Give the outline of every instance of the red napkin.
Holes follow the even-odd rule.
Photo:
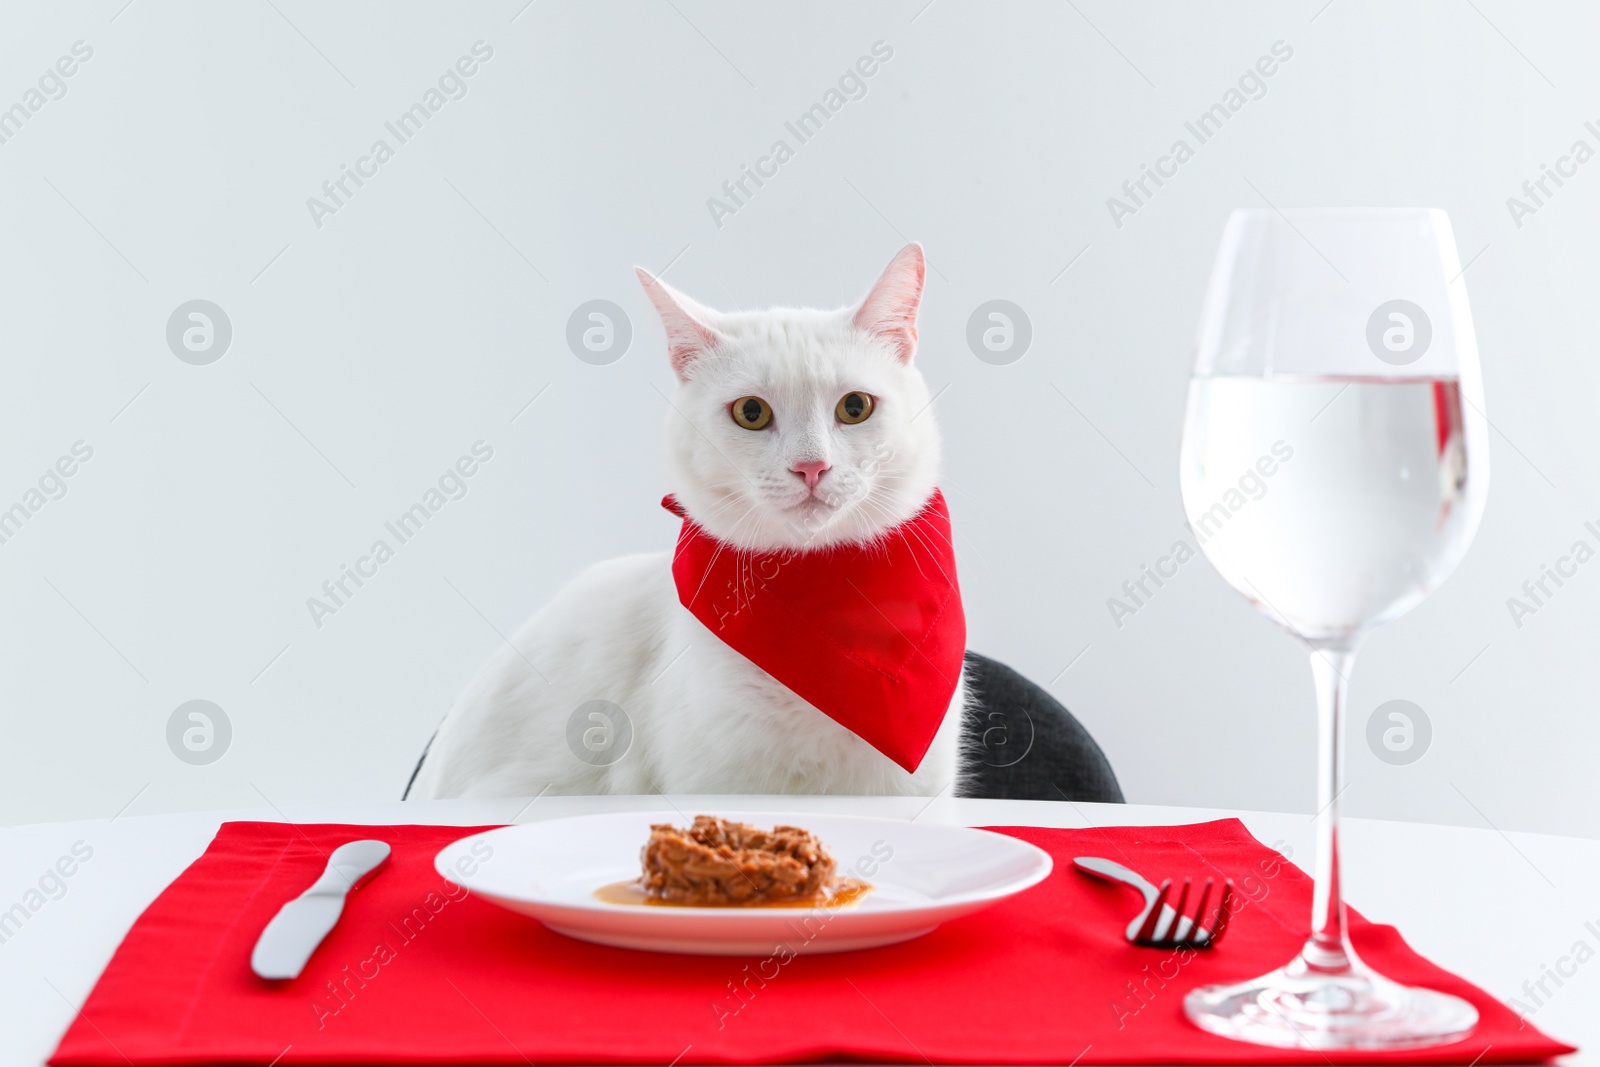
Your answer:
[[[1575,1050],[1545,1037],[1489,995],[1417,956],[1393,929],[1351,915],[1352,938],[1365,959],[1395,979],[1445,990],[1473,1001],[1483,1017],[1472,1038],[1440,1049],[1385,1055],[1271,1050],[1228,1041],[1196,1030],[1181,1016],[1183,993],[1199,984],[1250,978],[1288,960],[1304,938],[1311,880],[1231,819],[1192,826],[1077,830],[1000,828],[1051,851],[1057,867],[1043,884],[912,942],[875,950],[789,959],[670,956],[603,947],[572,940],[449,885],[431,867],[437,849],[476,830],[457,827],[226,823],[208,849],[138,918],[50,1062],[57,1065],[292,1064],[774,1063],[845,1059],[921,1063],[1489,1063],[1538,1060]],[[1139,898],[1073,872],[1070,858],[1085,853],[1115,858],[1150,876],[1230,876],[1246,899],[1218,948],[1177,964],[1169,952],[1132,947],[1120,935]],[[312,884],[334,846],[359,838],[381,838],[394,846],[390,867],[353,895],[345,915],[299,979],[275,986],[255,978],[247,964],[255,938],[280,905]]]
[[[715,636],[814,707],[857,735],[907,771],[915,773],[945,718],[961,675],[967,640],[948,507],[937,488],[919,514],[866,545],[839,545],[813,551],[744,552],[708,535],[670,494],[661,503],[684,519],[672,567],[680,602]]]

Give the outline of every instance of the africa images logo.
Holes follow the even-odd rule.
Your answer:
[[[306,206],[316,228],[321,229],[327,216],[336,215],[368,181],[376,177],[380,167],[395,157],[398,148],[413,139],[448,102],[463,99],[469,92],[467,79],[473,77],[494,55],[494,48],[479,39],[471,47],[471,55],[462,55],[438,77],[437,84],[426,89],[419,100],[402,111],[394,120],[384,123],[384,128],[394,140],[394,145],[381,136],[370,145],[368,153],[357,158],[354,165],[341,164],[339,175],[322,183],[322,196],[307,197]]]
[[[1368,346],[1375,356],[1387,364],[1398,366],[1408,365],[1422,358],[1430,346],[1433,334],[1430,318],[1421,306],[1409,300],[1395,299],[1379,305],[1369,316],[1365,333]]]
[[[872,43],[869,55],[863,55],[842,73],[834,85],[826,89],[819,100],[783,126],[788,136],[774,140],[767,152],[756,159],[753,165],[741,164],[739,174],[723,182],[722,197],[712,196],[705,203],[716,229],[722,229],[726,219],[738,213],[768,181],[777,177],[781,167],[795,157],[797,148],[817,136],[828,122],[851,102],[865,98],[869,92],[868,81],[895,55],[893,47],[882,39]]]
[[[1111,220],[1116,229],[1122,229],[1125,219],[1135,215],[1151,201],[1157,192],[1178,175],[1182,166],[1194,158],[1199,148],[1217,136],[1233,116],[1241,112],[1249,102],[1262,100],[1269,91],[1269,81],[1294,55],[1293,47],[1281,39],[1270,45],[1270,54],[1263,54],[1224,92],[1219,100],[1183,126],[1187,136],[1175,139],[1166,153],[1156,158],[1154,165],[1141,163],[1139,176],[1123,181],[1120,196],[1107,197],[1106,206]]]

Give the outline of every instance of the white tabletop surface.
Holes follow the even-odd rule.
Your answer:
[[[38,1065],[49,1055],[130,925],[159,892],[205,849],[221,822],[240,819],[300,822],[482,824],[529,821],[600,811],[651,810],[686,812],[724,807],[878,815],[973,825],[1071,826],[1188,823],[1236,814],[1263,843],[1285,843],[1302,869],[1311,866],[1313,823],[1304,815],[1143,806],[988,800],[825,797],[653,797],[559,797],[366,805],[322,805],[149,816],[0,828],[0,1064]],[[1514,998],[1535,1009],[1528,1018],[1548,1034],[1584,1050],[1563,1064],[1600,1062],[1600,841],[1478,829],[1356,819],[1345,821],[1347,897],[1373,921],[1394,923],[1421,954],[1507,1001]],[[46,882],[50,895],[18,925],[4,925],[4,914],[76,847],[90,858],[62,865],[72,876]]]

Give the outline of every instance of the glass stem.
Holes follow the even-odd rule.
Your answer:
[[[1319,750],[1317,848],[1311,934],[1300,955],[1304,966],[1314,973],[1335,974],[1351,971],[1353,954],[1347,942],[1343,899],[1339,833],[1341,796],[1344,786],[1344,721],[1347,684],[1355,656],[1354,647],[1330,648],[1316,648],[1310,656],[1317,694]]]

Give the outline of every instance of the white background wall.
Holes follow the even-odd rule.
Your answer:
[[[1354,678],[1348,811],[1363,815],[1599,835],[1595,563],[1517,629],[1505,601],[1599,519],[1593,328],[1600,162],[1590,163],[1519,229],[1505,201],[1600,119],[1595,12],[1583,4],[1305,2],[1190,5],[925,2],[737,6],[693,1],[400,4],[103,2],[8,7],[0,19],[0,106],[9,106],[80,39],[94,55],[0,150],[0,505],[10,505],[80,439],[95,455],[0,551],[0,821],[20,822],[241,804],[395,797],[449,701],[500,639],[582,565],[672,542],[660,441],[669,381],[658,327],[630,272],[640,262],[713,305],[852,301],[906,238],[923,240],[932,261],[918,358],[936,390],[973,645],[1047,684],[1103,742],[1132,801],[1311,810],[1314,703],[1304,656],[1199,561],[1118,629],[1105,601],[1182,532],[1175,462],[1196,313],[1224,219],[1236,205],[1436,205],[1453,217],[1479,332],[1495,451],[1492,499],[1474,549],[1442,591],[1370,640]],[[317,629],[304,603],[481,438],[495,457],[348,605]],[[335,215],[315,226],[305,201],[350,163],[479,39],[494,58]],[[1279,40],[1294,55],[1139,213],[1115,226],[1105,204]],[[894,58],[734,216],[715,226],[705,201],[759,156],[877,40]],[[572,309],[599,297],[625,307],[637,334],[625,358],[609,367],[580,363],[563,340]],[[1421,761],[1390,767],[1367,751],[1363,728],[1374,707],[1399,697],[1426,708],[1435,736]],[[195,297],[217,302],[233,322],[232,347],[208,367],[178,361],[163,336],[170,313]],[[221,761],[190,767],[168,751],[165,725],[178,704],[199,697],[224,707],[234,735]],[[1011,366],[980,363],[963,340],[969,314],[992,297],[1026,308],[1035,338]]]

